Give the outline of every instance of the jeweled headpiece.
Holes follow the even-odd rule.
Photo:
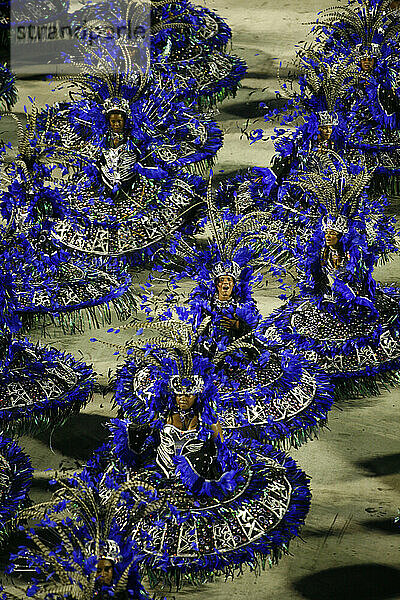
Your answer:
[[[230,276],[238,283],[239,292],[242,275],[251,276],[249,269],[265,266],[265,250],[271,241],[269,225],[271,220],[270,213],[257,209],[242,216],[244,209],[235,196],[235,211],[219,208],[214,201],[210,178],[207,193],[207,226],[208,242],[207,249],[201,248],[193,239],[193,244],[189,244],[183,235],[179,236],[179,240],[167,254],[168,270],[173,265],[179,265],[179,279],[183,273],[196,281],[206,282],[210,295],[214,294],[216,281],[220,276]],[[182,270],[182,262],[185,266]]]
[[[196,395],[202,392],[204,388],[204,381],[202,377],[198,375],[191,375],[182,377],[179,375],[173,375],[170,379],[169,384],[171,391],[175,394],[181,395],[185,394],[192,395]]]
[[[356,47],[356,56],[358,59],[369,58],[378,58],[381,54],[381,52],[378,44],[374,43],[368,45],[358,44]]]
[[[132,60],[129,50],[129,45],[125,39],[114,39],[114,46],[115,54],[111,54],[106,51],[106,56],[104,56],[104,49],[101,43],[91,46],[79,42],[77,48],[82,57],[82,61],[71,60],[71,64],[79,69],[79,74],[68,76],[67,81],[75,83],[85,94],[95,99],[99,103],[103,105],[103,113],[107,115],[111,112],[118,111],[128,115],[130,111],[130,107],[140,96],[148,80],[150,69],[150,51],[146,49],[145,56],[146,62],[143,70]],[[130,90],[129,100],[124,96],[128,88]],[[135,91],[135,95],[131,95],[132,87]]]
[[[107,560],[111,561],[115,564],[118,564],[122,559],[119,545],[113,540],[109,539],[104,542],[100,542],[100,552],[98,556],[98,560]],[[86,550],[89,555],[96,556],[96,543],[92,540],[86,544]]]
[[[344,234],[348,232],[348,225],[347,218],[342,215],[338,215],[337,217],[333,217],[327,214],[322,221],[322,231],[332,230]]]
[[[214,266],[212,270],[212,276],[214,280],[215,280],[222,276],[230,276],[236,281],[240,276],[241,271],[241,267],[234,261],[224,262],[221,261]]]
[[[107,115],[107,116],[114,112],[119,112],[127,116],[130,111],[130,107],[129,103],[126,99],[117,97],[113,98],[106,99],[103,105],[104,107],[103,113]]]
[[[325,111],[319,111],[316,113],[318,120],[318,122],[320,126],[337,126],[339,122],[339,119],[337,113],[333,112]]]

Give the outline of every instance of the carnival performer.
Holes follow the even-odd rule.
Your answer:
[[[116,101],[110,102],[105,110],[106,118],[108,120],[109,130],[106,135],[105,146],[102,150],[102,155],[100,159],[100,172],[103,184],[111,191],[115,193],[128,193],[132,185],[132,180],[138,172],[143,175],[151,179],[165,179],[168,175],[166,171],[159,167],[144,166],[139,162],[140,150],[129,137],[126,131],[126,122],[129,110],[129,104]]]
[[[297,52],[293,66],[301,72],[297,83],[291,78],[281,82],[282,94],[289,99],[283,109],[275,109],[267,112],[264,119],[268,122],[280,118],[279,127],[275,129],[274,144],[276,152],[272,163],[280,182],[292,172],[300,170],[312,170],[322,154],[344,148],[345,143],[341,121],[341,106],[353,82],[358,80],[359,74],[358,66],[354,65],[352,57],[341,57],[333,64],[327,62],[324,55],[311,49],[300,48]],[[301,123],[293,130],[293,123]]]
[[[353,176],[343,168],[324,177],[313,173],[300,173],[291,181],[307,194],[313,194],[320,204],[321,216],[315,227],[313,236],[297,249],[301,278],[299,296],[276,311],[260,326],[266,338],[290,345],[293,351],[315,361],[334,381],[337,395],[348,392],[354,394],[377,391],[379,379],[396,381],[400,349],[398,341],[399,333],[399,310],[397,290],[392,288],[379,288],[373,278],[373,272],[377,257],[367,239],[367,228],[365,215],[368,211],[368,199],[365,194],[365,187],[372,176],[365,171]]]
[[[312,193],[304,194],[302,189],[291,183],[302,171],[293,171],[274,192],[274,182],[271,189],[271,178],[266,169],[254,169],[250,178],[247,174],[222,182],[217,191],[218,204],[224,206],[237,206],[236,211],[250,212],[257,207],[268,216],[268,224],[264,224],[264,232],[271,248],[271,254],[281,270],[285,270],[296,278],[295,271],[300,265],[296,258],[296,248],[300,238],[305,245],[312,236],[314,229],[320,217],[319,205]],[[386,263],[399,250],[395,224],[396,220],[387,210],[390,200],[383,194],[377,194],[375,186],[369,181],[368,188],[368,207],[366,203],[364,215],[366,224],[367,242],[377,262]],[[329,178],[344,170],[354,177],[365,169],[361,166],[347,161],[348,155],[328,150],[322,154],[314,155],[308,164],[311,172],[316,172],[316,178],[325,177]]]
[[[83,253],[104,262],[114,257],[122,258],[128,255],[132,263],[140,263],[165,236],[175,229],[194,228],[196,221],[196,210],[202,202],[202,179],[187,172],[189,165],[210,161],[221,144],[221,133],[211,121],[204,122],[177,99],[174,82],[163,83],[147,71],[143,75],[132,63],[122,42],[115,41],[115,55],[109,55],[100,46],[90,50],[88,62],[84,63],[78,77],[72,79],[84,92],[79,100],[54,106],[42,112],[38,120],[37,145],[37,159],[62,166],[63,173],[57,184],[65,209],[63,215],[55,218],[53,235],[56,242],[79,254]]]
[[[254,569],[264,556],[274,563],[290,539],[296,535],[307,511],[309,499],[307,479],[285,455],[253,440],[226,440],[214,407],[218,391],[214,384],[215,372],[211,363],[193,350],[193,339],[187,326],[162,322],[154,330],[158,337],[146,341],[136,337],[131,346],[132,354],[144,366],[137,381],[143,393],[136,403],[137,412],[135,422],[115,420],[112,426],[112,441],[99,449],[82,473],[82,478],[97,489],[102,497],[136,477],[156,489],[152,500],[159,503],[158,508],[132,524],[130,517],[130,500],[118,516],[122,528],[128,532],[144,556],[142,565],[153,582],[169,580],[179,585],[186,580],[204,582],[218,572],[234,575],[239,566],[247,563]]]
[[[0,547],[1,549],[18,526],[18,517],[20,512],[27,506],[29,498],[29,492],[33,470],[29,459],[22,451],[16,442],[0,433]]]
[[[185,106],[179,96],[179,83],[171,76],[168,81],[163,80],[151,66],[150,58],[147,53],[144,65],[133,62],[130,57],[127,42],[123,39],[113,39],[112,52],[107,52],[100,42],[89,49],[80,42],[76,48],[77,58],[71,57],[72,65],[77,64],[81,69],[79,76],[68,76],[68,85],[74,84],[83,91],[83,96],[74,102],[58,105],[43,114],[44,119],[51,119],[47,134],[49,140],[62,141],[69,147],[77,149],[84,142],[101,147],[110,126],[109,116],[112,108],[126,114],[125,135],[131,138],[146,160],[145,167],[153,161],[156,166],[170,173],[172,169],[181,169],[189,165],[210,165],[222,143],[222,135],[215,123],[191,110],[191,101]],[[162,177],[161,171],[155,176]]]
[[[27,531],[28,545],[21,545],[16,554],[11,555],[6,573],[16,575],[21,571],[31,579],[26,589],[14,584],[10,590],[5,586],[7,600],[13,600],[17,597],[13,592],[24,592],[27,596],[45,600],[62,597],[71,600],[146,600],[150,598],[141,584],[139,572],[141,557],[129,536],[121,529],[115,516],[116,508],[120,510],[124,507],[123,497],[129,490],[138,502],[137,512],[143,515],[143,504],[148,509],[152,506],[149,497],[153,490],[142,481],[132,481],[109,494],[107,499],[101,499],[94,489],[86,485],[76,474],[70,481],[57,481],[58,487],[50,501],[36,505],[22,512],[21,518],[37,520],[34,527]],[[130,515],[134,521],[134,509]]]
[[[375,189],[378,193],[385,189],[389,195],[397,195],[400,135],[399,130],[399,83],[397,75],[399,62],[398,41],[400,26],[397,9],[391,0],[359,0],[346,6],[327,9],[321,12],[313,30],[327,63],[331,63],[339,56],[352,56],[354,64],[359,66],[360,76],[348,91],[342,110],[343,126],[347,152],[357,153],[363,157],[367,168],[376,167],[373,183]]]
[[[280,83],[283,93],[288,100],[283,109],[270,110],[265,116],[265,121],[274,122],[279,118],[279,127],[275,127],[273,139],[276,153],[272,160],[271,167],[263,168],[255,167],[222,183],[217,193],[219,205],[238,208],[239,212],[250,212],[255,208],[268,211],[270,215],[270,237],[275,243],[281,240],[286,243],[287,259],[293,258],[292,250],[297,235],[307,235],[303,212],[311,207],[306,205],[301,194],[287,184],[290,175],[298,171],[319,171],[324,168],[326,162],[336,161],[335,152],[343,155],[345,143],[339,110],[354,79],[358,78],[359,70],[348,56],[333,65],[325,64],[322,56],[313,51],[302,49],[297,52],[297,57],[294,67],[301,72],[298,83],[290,79]],[[358,155],[354,157],[346,155],[346,160],[353,165],[356,173],[362,160]],[[339,155],[339,161],[344,159]]]

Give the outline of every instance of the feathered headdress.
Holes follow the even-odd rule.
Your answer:
[[[317,34],[324,32],[327,36],[327,29],[343,38],[347,50],[355,49],[358,58],[379,56],[382,44],[395,38],[400,31],[400,23],[396,11],[392,11],[390,7],[392,0],[353,0],[346,6],[337,6],[325,9],[319,13],[319,17],[313,29]]]
[[[363,192],[370,181],[373,173],[365,169],[355,174],[350,173],[346,164],[340,156],[335,153],[331,152],[336,160],[336,163],[328,156],[324,157],[320,172],[296,173],[292,178],[288,179],[288,183],[312,195],[323,215],[322,229],[331,229],[341,233],[348,233],[348,219],[354,219],[362,213]]]
[[[53,188],[55,179],[51,175],[51,167],[49,171],[45,165],[51,163],[68,163],[73,156],[82,160],[82,153],[77,152],[72,149],[59,147],[49,144],[46,139],[51,125],[51,113],[49,112],[44,116],[39,113],[37,105],[32,100],[30,110],[26,112],[26,124],[24,125],[20,118],[14,112],[5,112],[0,114],[11,118],[17,123],[17,138],[18,142],[16,150],[17,156],[3,171],[3,184],[10,186],[17,180],[22,180],[31,193],[33,188],[45,192],[50,190],[43,183],[43,175],[52,180]],[[41,177],[38,177],[38,167],[42,168]]]
[[[212,401],[217,392],[214,386],[214,366],[220,365],[226,356],[232,352],[248,349],[260,354],[260,352],[252,342],[251,334],[243,336],[229,345],[226,350],[217,352],[212,361],[199,355],[196,351],[197,340],[201,337],[211,321],[211,317],[207,315],[195,330],[192,324],[182,320],[175,321],[171,319],[164,321],[158,321],[139,323],[132,325],[141,333],[145,330],[159,335],[144,339],[136,336],[126,342],[125,349],[141,363],[150,367],[156,367],[157,372],[167,378],[169,391],[175,394],[197,394],[208,393],[211,389],[213,393]],[[112,347],[122,348],[113,344]]]
[[[338,117],[335,111],[339,100],[345,96],[346,92],[360,76],[359,68],[354,63],[353,54],[334,64],[328,64],[324,56],[311,49],[300,49],[297,54],[296,67],[300,72],[300,92],[293,90],[293,83],[282,82],[278,75],[282,90],[287,97],[291,98],[294,106],[316,114],[320,125],[338,125]]]
[[[218,209],[215,203],[212,188],[212,180],[210,175],[207,193],[207,217],[205,221],[207,239],[207,245],[199,247],[196,243],[190,244],[181,236],[171,243],[171,251],[168,255],[166,269],[172,270],[175,263],[180,267],[178,278],[188,276],[197,281],[206,281],[213,284],[220,276],[230,275],[236,283],[240,280],[245,270],[264,267],[266,264],[274,262],[274,255],[279,253],[280,244],[273,245],[267,227],[270,222],[270,214],[266,211],[253,211],[243,216]]]
[[[169,377],[169,388],[172,393],[177,394],[187,393],[194,394],[200,394],[205,386],[204,373],[199,373],[194,360],[194,345],[208,323],[204,323],[196,332],[191,325],[182,321],[167,320],[133,324],[133,328],[140,332],[144,329],[158,335],[154,337],[142,339],[138,335],[126,342],[125,348],[138,359],[149,365],[155,366]]]
[[[112,44],[108,47],[103,43],[95,45],[78,42],[78,50],[83,58],[83,62],[72,60],[71,64],[79,69],[79,75],[71,75],[67,78],[73,83],[93,95],[98,102],[104,106],[104,113],[109,114],[114,111],[119,111],[129,117],[129,105],[139,97],[149,77],[150,69],[150,59],[151,37],[156,35],[164,29],[183,29],[189,27],[189,24],[175,22],[165,15],[156,24],[152,23],[151,16],[152,7],[158,8],[171,3],[164,0],[154,2],[150,0],[132,0],[120,7],[121,11],[120,15],[115,14],[111,8],[111,17],[115,17],[120,24],[118,28],[118,35],[111,34]],[[102,27],[107,32],[114,29],[112,24],[105,20],[94,19],[85,22],[82,32],[95,27],[96,32]],[[132,32],[143,31],[143,39],[132,40]],[[140,52],[140,60],[132,55],[132,49],[138,45]],[[136,89],[136,93],[132,95],[131,90],[128,97],[125,89],[127,85]]]
[[[137,563],[139,558],[133,545],[120,529],[116,517],[118,507],[124,503],[123,496],[128,492],[133,501],[129,509],[130,519],[141,518],[144,512],[153,511],[154,488],[134,477],[110,493],[107,498],[100,498],[97,492],[76,475],[68,482],[59,482],[59,487],[50,501],[27,509],[21,514],[21,518],[40,519],[40,531],[31,530],[28,536],[32,544],[31,548],[23,547],[14,558],[14,562],[9,568],[10,572],[18,571],[19,565],[28,563],[35,573],[41,575],[40,582],[35,578],[25,595],[43,599],[55,596],[60,597],[66,596],[75,600],[92,600],[98,587],[96,570],[99,559],[106,558],[114,563],[114,576],[112,592],[116,597],[122,592],[135,588],[128,597],[136,598],[145,596],[137,578]],[[51,532],[51,536],[46,538],[41,534],[45,531]],[[9,594],[13,600],[16,596]]]
[[[148,49],[145,50],[145,62],[143,70],[132,58],[129,46],[123,38],[113,40],[113,53],[102,45],[90,46],[79,43],[78,47],[83,59],[83,63],[72,59],[71,64],[78,69],[80,73],[62,78],[82,89],[90,97],[103,107],[103,111],[106,115],[113,111],[120,111],[129,116],[130,105],[139,98],[148,79],[150,68],[150,55]]]

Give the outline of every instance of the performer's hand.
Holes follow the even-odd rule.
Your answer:
[[[231,329],[233,328],[238,329],[239,327],[239,320],[236,318],[234,318],[222,317],[219,322],[220,325],[225,329]]]

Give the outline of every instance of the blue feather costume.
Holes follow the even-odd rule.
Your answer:
[[[189,245],[183,238],[175,238],[162,262],[159,253],[157,269],[162,273],[169,273],[169,280],[175,287],[182,278],[189,277],[197,283],[187,301],[181,306],[174,304],[174,298],[168,301],[169,307],[161,317],[167,325],[174,326],[171,313],[175,312],[182,326],[192,326],[196,351],[215,365],[218,391],[216,410],[223,429],[229,434],[247,436],[278,445],[294,444],[299,445],[314,434],[325,422],[332,403],[332,394],[327,378],[313,365],[298,359],[281,345],[267,348],[263,341],[255,334],[261,315],[252,296],[252,287],[262,278],[254,273],[254,269],[267,263],[273,273],[279,272],[279,265],[275,265],[269,254],[268,237],[269,230],[262,213],[252,213],[242,218],[209,206],[209,214],[206,224],[213,230],[213,237],[206,246]],[[147,365],[146,360],[137,362],[135,358],[127,361],[116,377],[115,402],[131,419],[135,419],[146,396],[135,383]],[[229,298],[220,300],[218,286],[221,278],[234,280]],[[150,313],[148,318],[151,322],[154,317]],[[266,223],[266,236],[262,231]]]
[[[56,322],[60,322],[66,330],[78,330],[83,328],[86,320],[95,324],[104,320],[110,322],[110,306],[114,307],[120,316],[131,314],[133,302],[129,292],[131,277],[118,265],[109,265],[108,272],[97,268],[87,260],[74,258],[68,250],[58,247],[51,238],[51,224],[45,213],[51,215],[58,199],[55,191],[51,194],[42,187],[31,185],[31,179],[25,180],[18,168],[9,166],[8,177],[15,173],[15,179],[0,199],[0,207],[3,218],[7,221],[0,244],[2,252],[6,252],[5,268],[15,274],[14,282],[17,305],[16,310],[21,315],[24,325],[48,316]]]
[[[360,157],[369,168],[376,167],[373,183],[376,192],[384,190],[390,195],[397,195],[398,191],[399,149],[399,122],[400,108],[399,83],[397,75],[399,64],[398,37],[400,26],[398,10],[392,8],[390,0],[359,0],[346,6],[322,10],[313,29],[314,35],[326,62],[330,64],[348,55],[359,68],[358,80],[352,84],[339,111],[342,124],[346,154]]]
[[[133,424],[128,420],[113,420],[111,442],[101,447],[80,476],[104,497],[112,490],[138,478],[154,489],[152,500],[157,508],[148,510],[139,522],[131,521],[129,506],[135,500],[127,495],[127,505],[117,516],[143,554],[143,565],[152,582],[167,580],[179,585],[187,579],[198,582],[206,581],[216,572],[233,575],[246,563],[255,568],[266,558],[272,563],[277,561],[291,538],[296,536],[308,509],[309,495],[306,477],[287,456],[253,440],[223,440],[216,412],[218,405],[218,392],[214,382],[215,372],[210,361],[186,349],[184,338],[178,337],[175,328],[170,343],[159,342],[144,347],[140,353],[143,361],[148,364],[147,376],[143,369],[136,381],[148,403],[142,404]],[[188,410],[179,408],[176,399],[178,394],[193,394],[194,404]],[[164,323],[156,330],[165,334],[170,325]],[[274,509],[270,503],[273,496]]]
[[[84,93],[81,99],[46,109],[39,114],[31,168],[32,173],[45,161],[62,165],[63,177],[58,180],[56,186],[61,200],[54,221],[54,237],[58,243],[78,253],[84,253],[103,262],[112,257],[129,257],[130,263],[139,264],[175,229],[193,229],[198,209],[202,202],[202,180],[186,171],[194,165],[209,164],[222,142],[220,131],[213,122],[195,113],[178,98],[175,81],[163,82],[155,75],[132,71],[116,74],[120,68],[116,55],[118,51],[125,58],[126,47],[116,44],[113,57],[99,47],[86,65],[87,73],[81,73],[77,81],[83,85]],[[119,115],[123,124],[120,133],[111,129],[110,120],[113,115]],[[51,168],[46,179],[54,186]],[[112,84],[108,79],[107,68],[112,70]],[[104,67],[107,58],[109,65]]]
[[[299,174],[297,186],[315,194],[319,199],[322,214],[311,238],[297,247],[299,270],[302,274],[299,295],[269,316],[260,327],[266,338],[277,339],[290,344],[294,351],[317,363],[335,383],[337,394],[347,391],[354,393],[377,390],[376,383],[380,377],[396,380],[400,356],[399,335],[399,315],[398,292],[394,289],[379,288],[373,278],[373,272],[376,256],[368,243],[362,196],[363,187],[371,176],[361,172],[354,178],[342,172],[340,179],[322,177],[316,182],[316,174]]]

